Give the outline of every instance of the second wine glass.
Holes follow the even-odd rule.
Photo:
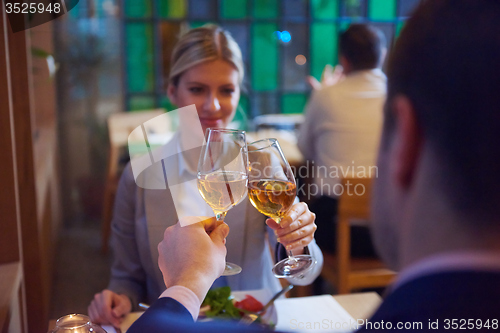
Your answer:
[[[252,143],[248,145],[248,155],[250,164],[248,178],[248,190],[250,202],[258,211],[271,218],[279,224],[292,206],[296,196],[296,185],[293,173],[276,139],[264,139]],[[284,259],[276,264],[273,269],[273,273],[278,277],[294,277],[301,276],[312,268],[316,262],[312,256],[308,255],[302,255],[294,256],[291,251],[287,251],[288,258]]]
[[[200,155],[197,178],[198,178],[198,190],[205,201],[211,207],[219,222],[223,222],[228,210],[242,201],[245,196],[247,190],[248,170],[248,158],[247,151],[246,136],[244,131],[216,128],[207,128],[205,138],[206,143],[203,147]],[[235,264],[226,262],[226,266],[223,275],[233,275],[241,272],[241,267]]]

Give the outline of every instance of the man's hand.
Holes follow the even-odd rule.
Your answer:
[[[317,227],[315,223],[315,214],[310,211],[306,203],[300,202],[301,203],[294,204],[285,217],[281,219],[280,225],[272,219],[267,219],[266,224],[274,230],[279,242],[285,246],[287,250],[292,250],[294,254],[298,255],[303,253],[303,248],[309,244],[314,238],[314,232],[316,231]]]
[[[334,85],[338,83],[344,79],[345,75],[344,75],[342,66],[338,65],[334,67],[330,65],[326,65],[323,71],[321,78],[321,82],[312,76],[307,76],[307,81],[311,87],[315,90],[320,90],[323,88]]]
[[[130,299],[125,295],[121,294],[117,294],[110,290],[105,289],[101,293],[95,294],[94,298],[88,308],[88,314],[92,322],[98,324],[110,324],[118,328],[123,320],[125,315],[131,312],[132,306]]]
[[[181,221],[175,225],[166,229],[163,241],[159,243],[158,247],[159,255],[158,263],[163,275],[164,281],[167,288],[176,285],[184,286],[191,290],[203,301],[207,291],[213,283],[224,271],[226,254],[225,239],[229,232],[229,228],[227,224],[223,223],[217,223],[216,219],[212,217],[207,219],[202,222],[193,224],[185,223],[187,226],[181,227]]]

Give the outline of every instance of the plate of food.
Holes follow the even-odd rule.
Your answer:
[[[258,313],[263,307],[273,296],[269,290],[265,289],[241,291],[233,291],[228,287],[222,287],[210,290],[207,295],[200,309],[199,321],[204,321],[216,319],[239,321],[247,313]],[[277,313],[274,306],[270,306],[255,322],[255,323],[273,326],[277,323]]]

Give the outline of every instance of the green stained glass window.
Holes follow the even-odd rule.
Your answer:
[[[306,0],[287,0],[282,3],[282,15],[287,18],[303,18],[307,16],[308,12],[308,1]]]
[[[252,63],[251,80],[253,88],[258,91],[275,90],[278,85],[277,79],[278,73],[278,48],[277,41],[274,36],[274,33],[277,29],[277,25],[273,23],[258,23],[253,25],[252,34]]]
[[[330,64],[334,65],[337,64],[337,59],[338,29],[334,23],[313,23],[311,29],[311,75],[320,80],[323,69],[326,64]]]
[[[224,24],[224,29],[230,32],[231,35],[238,44],[241,50],[245,67],[248,63],[249,55],[249,47],[248,43],[249,37],[250,32],[247,24],[239,22],[234,22]],[[248,73],[245,73],[245,76],[248,76]]]
[[[401,31],[404,26],[404,22],[398,22],[396,25],[396,34],[395,32],[396,37],[398,37]]]
[[[281,78],[282,79],[281,86],[286,92],[306,91],[308,88],[305,78],[309,75],[309,62],[307,49],[303,45],[307,45],[309,37],[309,25],[305,23],[289,23],[282,27],[291,33],[292,41],[282,48],[279,60],[282,69]]]
[[[188,0],[189,16],[194,19],[204,20],[208,20],[215,19],[217,15],[217,0]]]
[[[278,15],[278,1],[276,0],[254,0],[253,5],[254,5],[253,9],[254,9],[253,13],[255,18],[276,18]]]
[[[266,92],[264,93],[258,93],[253,96],[252,111],[252,116],[267,114],[273,114],[280,113],[280,109],[278,103],[277,95],[273,92]]]
[[[153,51],[153,29],[152,24],[140,23],[130,23],[126,25],[126,46],[127,58],[126,62],[127,76],[127,84],[129,92],[153,92],[154,88],[154,74]]]
[[[369,5],[369,14],[368,12],[370,18],[376,20],[391,20],[395,18],[396,12],[396,0],[370,0]]]
[[[247,95],[244,95],[242,94],[239,101],[239,105],[238,107],[245,115],[249,115],[249,99]]]
[[[366,23],[380,28],[387,40],[388,48],[392,47],[392,42],[400,33],[408,16],[423,0],[130,0],[116,1],[111,2],[123,4],[124,38],[121,45],[125,47],[124,69],[126,105],[132,109],[140,110],[162,107],[168,110],[176,109],[164,94],[170,67],[170,55],[184,25],[193,28],[210,23],[218,24],[229,31],[241,48],[245,65],[245,80],[248,84],[248,95],[242,95],[235,118],[235,124],[244,129],[247,122],[245,116],[249,119],[262,114],[285,113],[302,113],[309,91],[306,81],[307,74],[319,79],[326,64],[338,64],[338,34],[345,30],[353,23]],[[92,13],[81,2],[68,15],[72,19],[88,18]],[[107,14],[102,4],[109,0],[96,0],[95,13],[100,17]],[[278,40],[276,31],[288,31],[292,38],[288,43]]]
[[[390,23],[371,23],[372,25],[373,26],[381,30],[381,31],[384,35],[386,39],[386,46],[389,47],[392,45],[392,42],[395,35],[395,28],[394,24]]]
[[[180,35],[181,27],[182,23],[179,21],[169,21],[165,20],[156,26],[158,30],[160,48],[161,52],[158,56],[161,63],[161,69],[156,71],[155,70],[155,74],[161,77],[157,80],[157,84],[160,84],[160,91],[165,91],[167,85],[170,72],[171,64],[171,55],[174,48],[178,40],[178,36]]]
[[[178,107],[171,102],[166,96],[161,96],[160,100],[159,101],[159,107],[162,108],[168,112],[173,111],[178,109]],[[171,122],[172,120],[171,126],[171,130],[173,131],[177,130],[179,125],[179,121],[178,114],[172,113],[169,115]]]
[[[215,24],[215,22],[205,21],[193,21],[190,23],[190,27],[193,28],[197,28],[202,26],[206,24],[212,23]]]
[[[142,1],[134,0],[125,0],[124,8],[124,12],[126,17],[135,18],[150,17],[152,16],[153,0],[140,0]]]
[[[339,5],[338,0],[311,0],[312,12],[313,18],[318,19],[333,19],[338,17],[339,13]]]
[[[414,10],[419,4],[421,0],[399,0],[398,5],[398,16],[402,17],[406,17],[411,15],[411,14]]]
[[[221,5],[221,17],[228,19],[242,19],[247,17],[247,0],[222,0]]]
[[[141,110],[154,109],[155,107],[155,102],[154,97],[150,96],[131,96],[129,100],[129,110],[134,111]]]
[[[307,98],[305,94],[286,94],[282,96],[281,105],[281,113],[289,114],[294,113],[302,113],[306,104],[307,100]]]
[[[248,120],[248,113],[247,113],[249,101],[248,102],[248,97],[245,95],[241,95],[238,107],[237,108],[235,115],[231,123],[231,128],[235,129],[246,130],[247,130]]]
[[[366,12],[366,0],[343,0],[342,3],[342,16],[344,17],[348,17],[357,18],[364,17]]]
[[[158,2],[159,16],[163,18],[170,18],[177,19],[186,17],[187,9],[187,5],[186,0],[162,0]]]
[[[340,21],[339,28],[341,32],[342,32],[348,29],[351,24],[351,21],[342,21],[341,23]]]
[[[81,13],[81,7],[79,7],[83,5],[78,5],[79,0],[65,0],[65,6],[66,8],[69,12],[69,17],[73,19],[76,19],[80,17]]]
[[[164,96],[160,99],[160,107],[168,111],[171,111],[177,109],[177,106],[172,103],[169,99],[168,97]]]

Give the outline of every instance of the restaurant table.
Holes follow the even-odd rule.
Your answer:
[[[354,320],[371,318],[371,316],[381,303],[382,301],[381,297],[376,292],[370,292],[366,293],[358,293],[342,295],[336,295],[332,297],[348,314],[354,318]],[[122,327],[122,333],[132,324],[134,320],[138,318],[138,313],[131,313],[125,321],[127,322],[126,327]],[[49,331],[55,327],[55,320],[51,320],[49,323]],[[302,298],[294,298],[299,300]]]
[[[270,129],[266,129],[255,132],[247,132],[247,141],[255,141],[269,138],[273,138],[277,139],[282,149],[283,153],[291,166],[297,168],[304,164],[305,160],[303,156],[297,146],[297,137],[295,131],[281,130]]]
[[[247,141],[251,142],[254,141],[270,138],[274,138],[278,140],[284,154],[291,166],[299,166],[304,163],[305,159],[297,147],[297,137],[295,131],[270,129],[265,129],[254,132],[247,132]],[[174,133],[168,133],[166,134],[150,134],[148,137],[149,141],[148,143],[150,147],[155,148],[163,145],[171,139]],[[140,155],[148,153],[147,146],[143,141],[131,138],[129,142],[129,148],[131,155]]]
[[[377,293],[373,292],[366,293],[358,293],[342,295],[337,295],[332,297],[355,319],[363,319],[370,318],[371,316],[380,305],[382,301],[382,299]]]

